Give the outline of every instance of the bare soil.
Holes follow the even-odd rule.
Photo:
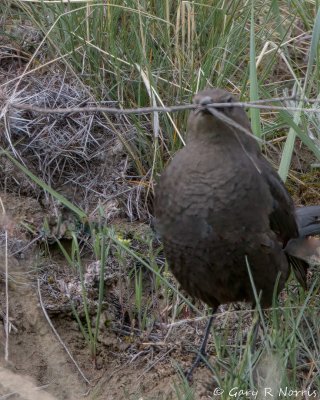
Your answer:
[[[76,277],[71,276],[70,269],[59,253],[52,251],[50,259],[44,257],[38,242],[32,244],[29,233],[21,227],[22,222],[40,226],[46,215],[37,201],[32,198],[0,193],[0,198],[7,215],[1,221],[8,234],[8,251],[9,291],[9,318],[11,326],[8,341],[8,361],[4,360],[6,338],[4,328],[0,332],[1,353],[0,364],[0,395],[15,399],[78,399],[83,397],[90,399],[165,399],[176,398],[177,386],[183,384],[178,372],[178,366],[184,370],[192,363],[194,346],[198,345],[202,334],[203,322],[182,325],[172,329],[167,338],[168,328],[164,329],[164,334],[158,341],[146,332],[141,335],[121,332],[121,321],[115,321],[109,326],[105,324],[100,330],[97,361],[93,362],[87,345],[77,323],[63,294],[48,290],[49,283],[52,287],[59,277],[70,282]],[[208,369],[202,365],[194,375],[196,398],[207,399],[214,386]],[[5,269],[6,255],[4,237],[1,239],[1,311],[4,326],[5,304]],[[38,279],[43,302],[48,308],[49,318],[65,346],[69,351],[90,384],[86,382],[51,328],[40,304],[37,283]],[[105,319],[116,319],[116,313],[111,305],[105,312]]]

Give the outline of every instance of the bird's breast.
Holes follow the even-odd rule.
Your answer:
[[[192,152],[187,147],[178,153],[163,175],[156,193],[156,215],[159,222],[159,230],[161,235],[166,234],[171,240],[182,235],[187,240],[190,236],[190,241],[199,240],[215,240],[219,237],[226,237],[231,233],[234,237],[235,232],[245,235],[248,230],[257,229],[258,231],[269,225],[267,208],[270,207],[267,196],[264,192],[264,181],[251,164],[251,160],[236,153],[217,147],[214,152],[202,147],[197,147]],[[194,159],[190,159],[190,154],[197,154]]]

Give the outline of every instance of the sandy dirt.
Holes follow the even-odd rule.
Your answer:
[[[147,331],[141,335],[123,334],[113,327],[122,325],[119,321],[109,327],[102,326],[99,336],[97,361],[93,362],[87,345],[76,321],[63,295],[49,296],[47,283],[57,279],[60,273],[64,280],[69,269],[61,256],[46,258],[41,254],[41,240],[33,243],[27,231],[23,229],[21,223],[27,221],[34,226],[41,224],[46,214],[37,201],[32,198],[22,197],[1,193],[0,197],[6,211],[6,217],[2,219],[2,230],[8,234],[9,308],[10,331],[8,341],[8,361],[4,360],[6,338],[4,326],[4,317],[6,308],[5,295],[5,274],[6,254],[4,237],[1,238],[1,310],[3,328],[0,332],[1,353],[0,364],[0,395],[15,399],[77,399],[81,398],[96,399],[164,399],[176,398],[177,387],[182,384],[177,368],[187,368],[193,358],[192,348],[200,342],[203,323],[194,324],[173,328],[167,338],[163,340],[168,331],[158,340],[149,337]],[[197,398],[202,399],[208,398],[213,387],[209,371],[203,366],[196,371],[195,377]],[[43,303],[48,305],[49,317],[61,340],[78,365],[84,376],[78,371],[74,363],[52,330],[40,304],[38,286],[38,278]],[[111,306],[105,318],[117,318]],[[67,280],[72,281],[73,277],[69,273]]]

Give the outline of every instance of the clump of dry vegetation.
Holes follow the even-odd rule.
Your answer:
[[[8,149],[29,171],[89,214],[95,211],[100,200],[107,220],[120,215],[126,215],[133,219],[143,215],[139,201],[139,192],[144,191],[138,184],[134,185],[130,184],[129,177],[133,172],[132,163],[120,139],[121,136],[130,142],[135,136],[135,127],[126,118],[119,115],[112,117],[96,113],[43,114],[32,111],[33,106],[51,108],[71,108],[89,106],[96,103],[88,88],[77,79],[69,74],[62,75],[53,71],[39,76],[31,75],[20,83],[17,90],[16,82],[6,85],[2,93],[3,98],[14,103],[28,104],[31,110],[20,110],[12,107],[2,123],[3,135],[0,141],[1,146]],[[0,161],[0,178],[2,189],[17,192],[23,195],[41,196],[42,189],[16,167],[4,155]],[[116,101],[106,100],[104,104],[115,105]]]

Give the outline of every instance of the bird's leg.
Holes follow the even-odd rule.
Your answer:
[[[202,340],[201,344],[196,357],[193,363],[190,368],[186,373],[185,375],[188,381],[191,381],[194,369],[196,368],[206,355],[206,348],[210,332],[210,331],[214,317],[213,313],[214,313],[215,310],[213,310],[211,315],[207,323]]]

